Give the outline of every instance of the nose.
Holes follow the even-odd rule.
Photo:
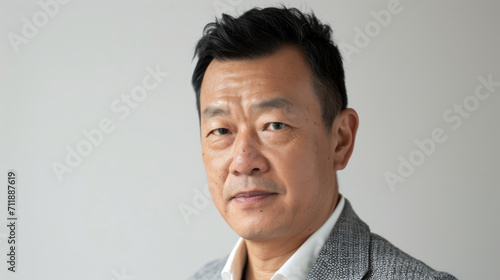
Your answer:
[[[230,166],[230,173],[237,176],[245,175],[252,176],[267,172],[269,169],[269,162],[261,152],[262,147],[257,135],[256,135],[250,131],[245,131],[238,134],[235,140],[232,152],[233,156]]]

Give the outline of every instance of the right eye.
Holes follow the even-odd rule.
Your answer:
[[[219,135],[217,136],[224,135],[230,133],[230,131],[228,129],[224,128],[218,128],[213,130],[210,132],[214,134],[215,135]]]

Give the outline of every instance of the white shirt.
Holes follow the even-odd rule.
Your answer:
[[[342,195],[340,200],[334,211],[325,223],[303,243],[295,253],[278,269],[270,280],[302,280],[306,278],[330,234],[338,219],[344,207],[344,198]],[[246,262],[247,254],[246,244],[241,237],[234,247],[229,257],[221,274],[223,280],[240,280],[242,277],[242,273]]]

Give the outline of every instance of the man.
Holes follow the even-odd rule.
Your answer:
[[[331,28],[319,22],[313,14],[305,15],[295,9],[279,8],[251,9],[236,19],[227,15],[205,27],[204,34],[196,46],[195,54],[198,58],[192,81],[196,93],[200,124],[203,160],[213,202],[224,219],[241,238],[228,257],[211,262],[199,271],[192,279],[274,279],[456,279],[449,274],[438,272],[401,251],[379,236],[369,232],[368,226],[357,217],[348,201],[338,193],[336,172],[346,166],[353,150],[358,123],[356,111],[347,107],[347,100],[341,56],[331,37]]]

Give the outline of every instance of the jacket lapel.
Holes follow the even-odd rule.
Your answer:
[[[357,280],[362,279],[369,269],[369,258],[370,234],[369,227],[362,221],[361,221],[352,208],[348,200],[346,199],[343,211],[321,251],[310,272],[306,280],[344,279]]]

